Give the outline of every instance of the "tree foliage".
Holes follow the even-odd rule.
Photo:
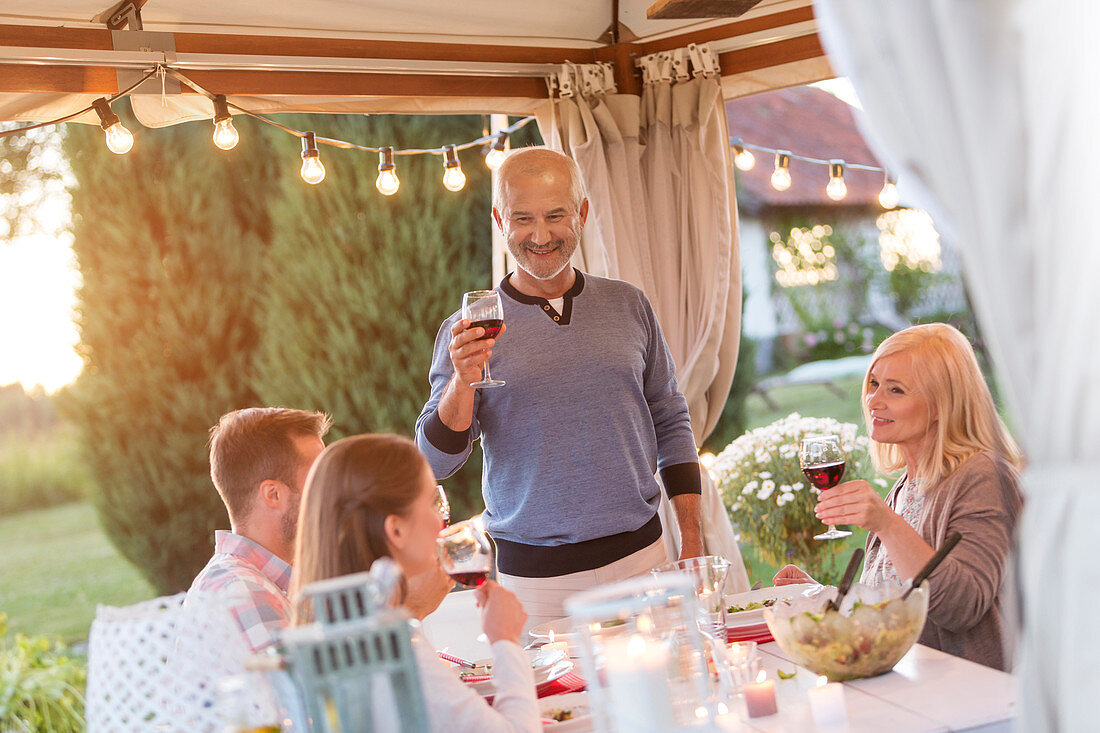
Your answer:
[[[266,403],[325,410],[334,417],[333,439],[358,432],[393,432],[410,436],[429,389],[427,378],[435,335],[442,320],[458,309],[463,291],[491,286],[490,178],[478,149],[465,150],[460,157],[468,180],[462,192],[449,192],[441,186],[442,164],[438,155],[399,156],[397,163],[402,186],[396,195],[384,198],[375,188],[376,154],[350,152],[330,153],[321,148],[328,178],[319,186],[308,186],[296,174],[283,176],[281,204],[273,213],[274,233],[267,267],[263,330],[253,385]],[[336,138],[405,147],[433,147],[478,137],[482,131],[482,117],[352,116],[290,120],[290,124]],[[447,486],[457,517],[481,510],[479,452]],[[294,161],[297,141],[275,132],[271,142],[279,160]]]
[[[209,124],[194,123],[158,130],[143,130],[116,104],[128,127],[139,131],[133,151],[122,157],[107,151],[98,127],[69,125],[64,145],[76,182],[72,194],[74,248],[83,282],[77,297],[84,373],[63,406],[78,425],[99,487],[95,502],[100,519],[113,542],[161,593],[185,589],[210,555],[213,529],[228,526],[224,508],[210,483],[205,448],[207,430],[224,411],[257,402],[251,377],[264,253],[272,232],[268,207],[278,178],[260,137],[243,131],[240,146],[227,154],[212,148]]]
[[[0,241],[38,232],[54,235],[59,232],[45,223],[60,224],[59,219],[42,216],[40,206],[49,199],[63,199],[65,168],[60,152],[61,137],[55,125],[18,132],[12,132],[28,125],[22,122],[0,124],[0,131],[12,133],[0,136]]]

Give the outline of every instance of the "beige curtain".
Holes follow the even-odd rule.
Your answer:
[[[576,258],[577,267],[593,274],[625,280],[643,289],[651,300],[677,364],[678,382],[688,401],[697,445],[713,428],[727,399],[736,363],[740,324],[741,287],[736,211],[723,102],[716,75],[700,69],[696,76],[673,81],[670,74],[648,76],[642,96],[618,94],[597,80],[605,78],[600,67],[567,67],[560,76],[573,94],[559,97],[538,120],[547,144],[571,155],[582,169],[591,205],[590,220]],[[732,559],[730,591],[748,590],[748,580],[733,530],[715,485],[704,470],[702,505],[705,550]],[[671,557],[678,552],[678,531],[668,500],[663,498],[661,512]]]

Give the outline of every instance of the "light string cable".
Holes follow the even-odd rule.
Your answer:
[[[485,145],[496,140],[501,135],[507,135],[517,131],[534,120],[535,116],[529,116],[519,120],[511,125],[496,132],[456,146],[457,151]],[[304,138],[308,132],[289,127],[231,102],[227,106],[245,115],[259,120],[297,137]],[[316,142],[342,149],[352,149],[368,152],[379,153],[387,146],[366,146],[334,138],[314,136]],[[198,93],[212,100],[217,96],[202,87],[177,70],[167,67],[166,72]],[[435,148],[422,148],[392,149],[393,155],[444,154],[448,146],[442,146]]]
[[[770,148],[745,142],[739,137],[731,136],[729,140],[730,147],[738,147],[774,155],[778,153],[787,156],[791,160],[796,160],[813,164],[826,166],[836,163],[837,159],[821,159],[795,154],[787,150]],[[881,166],[865,164],[856,164],[843,161],[844,170],[859,170],[884,173],[888,170]]]
[[[733,136],[729,137],[729,146],[735,151],[734,164],[739,170],[746,171],[750,170],[756,165],[751,150],[774,155],[774,165],[771,181],[772,188],[780,192],[788,190],[793,182],[790,170],[790,161],[796,160],[814,165],[829,166],[830,178],[825,192],[832,201],[841,201],[847,194],[847,187],[844,180],[844,173],[849,170],[855,170],[881,173],[883,177],[883,185],[878,195],[878,201],[883,208],[892,209],[898,206],[899,198],[895,180],[886,168],[876,165],[849,163],[841,159],[821,159],[808,156],[795,154],[788,150],[771,148],[744,142],[741,137]]]
[[[18,128],[0,131],[0,138],[15,135],[27,131],[65,122],[95,109],[95,103],[66,116],[45,122],[38,123]],[[131,92],[143,83],[167,68],[162,64],[158,64],[139,80],[126,89],[115,94],[102,97],[109,104],[117,100],[129,96]]]

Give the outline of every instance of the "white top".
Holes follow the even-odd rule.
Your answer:
[[[460,680],[455,672],[437,656],[436,650],[420,631],[414,632],[412,640],[420,674],[431,730],[452,733],[541,732],[540,715],[535,693],[534,676],[529,659],[517,643],[508,641],[497,641],[491,645],[493,660],[493,681],[497,691],[491,708],[479,694]]]

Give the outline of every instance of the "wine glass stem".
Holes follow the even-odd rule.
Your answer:
[[[483,369],[483,381],[487,382],[491,381],[491,377],[489,365],[489,359],[486,359]]]

